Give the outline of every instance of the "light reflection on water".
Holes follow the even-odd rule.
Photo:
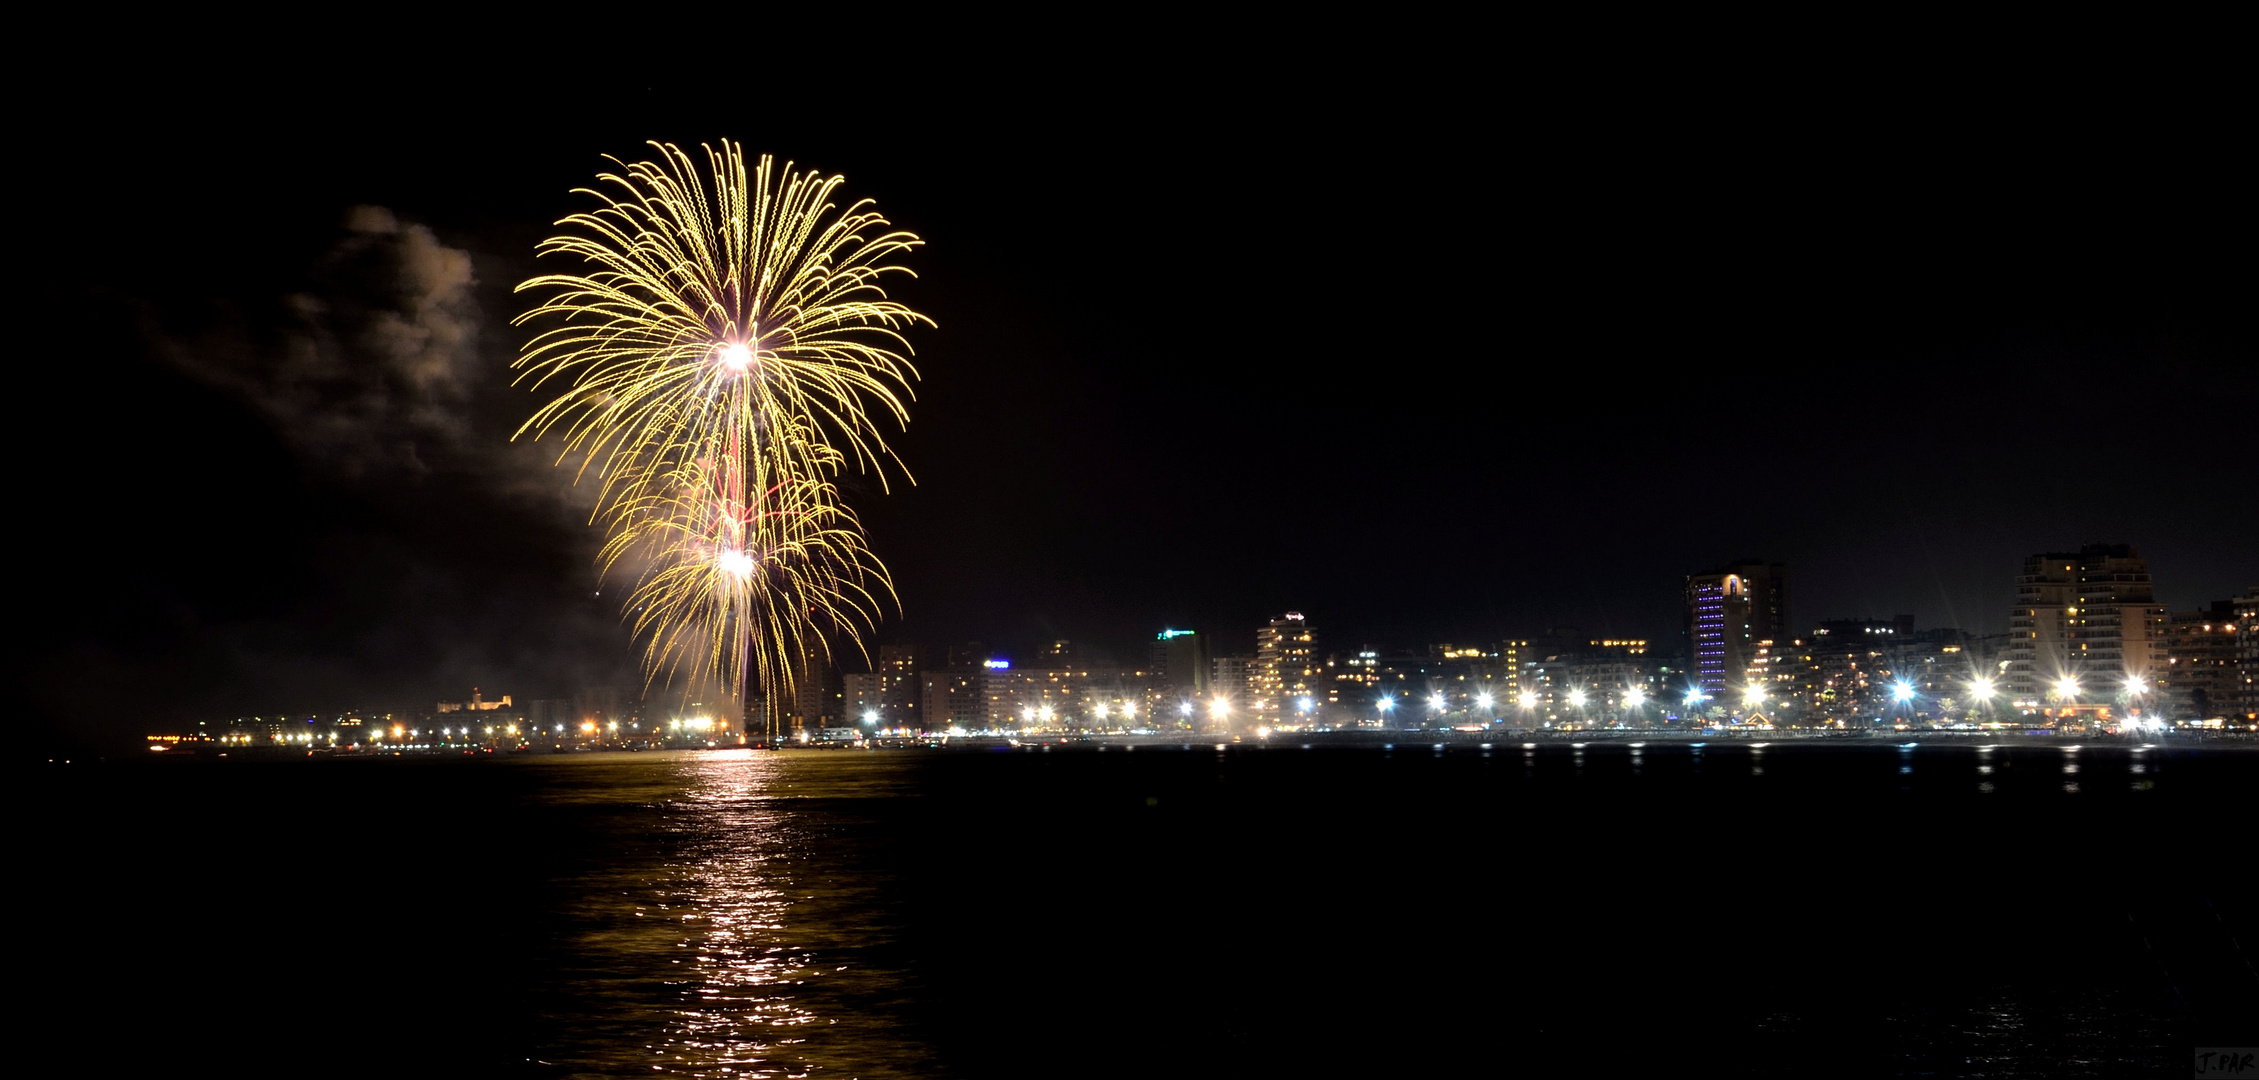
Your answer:
[[[884,1006],[901,998],[908,974],[883,956],[895,923],[875,896],[885,880],[849,867],[869,854],[854,835],[856,800],[892,795],[843,753],[719,751],[581,760],[571,766],[605,773],[578,789],[583,799],[611,802],[594,826],[605,834],[595,847],[620,861],[582,867],[573,880],[559,882],[571,933],[565,963],[577,966],[575,991],[548,1020],[553,1037],[536,1059],[572,1070],[567,1076],[651,1075],[692,1077],[921,1076],[934,1074],[929,1049],[904,1038]]]
[[[873,840],[887,823],[916,817],[904,771],[883,755],[805,751],[572,756],[543,764],[565,780],[542,788],[552,803],[585,812],[573,850],[593,853],[552,884],[563,932],[557,935],[556,983],[570,989],[541,1004],[543,1034],[532,1054],[564,1076],[935,1076],[949,1071],[919,1034],[941,1044],[962,1036],[897,1015],[928,993],[904,944],[903,876],[888,865],[891,850]],[[1776,787],[1819,777],[1834,787],[1869,783],[1863,763],[1874,762],[1877,792],[1979,791],[2011,800],[2091,781],[2082,802],[2113,786],[2125,758],[2136,790],[2147,790],[2160,765],[2104,746],[2073,753],[2047,746],[1846,747],[1792,742],[1710,745],[1710,760],[1729,765],[1702,777],[1703,744],[1523,744],[1519,776],[1616,792],[1694,782],[1747,791],[1744,774]],[[1928,1039],[1947,1021],[1910,1015],[1899,1026]],[[1217,778],[1229,781],[1232,757],[1216,755]],[[1157,805],[1142,788],[1136,806]],[[1748,771],[1731,764],[1746,749]],[[1979,1035],[1944,1040],[1955,1048]]]

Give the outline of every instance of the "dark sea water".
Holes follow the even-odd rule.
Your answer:
[[[1894,744],[1599,743],[1337,749],[687,752],[486,758],[77,764],[36,769],[21,785],[30,858],[20,878],[16,1075],[683,1077],[1660,1075],[2187,1076],[2194,1047],[2259,1044],[2251,827],[2259,753],[2229,749]]]

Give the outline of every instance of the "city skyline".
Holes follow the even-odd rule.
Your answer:
[[[1460,722],[1487,710],[1499,722],[1528,715],[1629,718],[1716,707],[1735,715],[1796,710],[1781,723],[1806,727],[1804,716],[1903,713],[2029,715],[2067,699],[2186,719],[2251,713],[2252,621],[2259,585],[2203,606],[2175,611],[2150,603],[2145,561],[2128,545],[2092,545],[2077,552],[2040,553],[2024,560],[2011,631],[1987,634],[1918,625],[1913,617],[1792,619],[1786,613],[1786,566],[1750,562],[1687,577],[1682,632],[1656,640],[1599,637],[1574,626],[1459,642],[1330,641],[1304,612],[1286,612],[1249,631],[1163,629],[1140,657],[1061,638],[1026,649],[902,641],[876,646],[868,664],[811,664],[779,708],[776,734],[803,738],[820,728],[868,726],[921,732],[1019,726],[1071,729],[1221,725],[1210,706],[1230,715],[1230,729],[1332,727],[1362,716],[1383,700],[1416,713],[1423,702]],[[513,718],[533,721],[535,730],[604,730],[631,719],[727,715],[719,704],[666,690],[584,684],[530,688]],[[199,717],[192,730],[380,717],[391,723],[444,722],[448,713],[510,708],[512,694],[484,701],[474,686],[467,702],[441,701],[434,710],[396,698],[280,711],[267,716]],[[747,702],[746,734],[762,735],[761,705]],[[1721,596],[1736,614],[1721,626],[1715,615]]]
[[[2251,415],[2250,218],[2220,125],[2231,113],[2201,65],[2130,96],[2069,83],[2035,106],[1970,73],[1906,93],[1850,72],[1785,101],[1723,77],[1650,101],[1673,73],[1659,68],[1566,112],[1528,118],[1473,69],[1379,90],[1273,67],[1203,84],[1206,107],[1153,101],[1113,71],[1025,70],[917,94],[884,79],[838,100],[895,124],[747,115],[680,79],[499,130],[483,114],[520,92],[515,81],[470,79],[442,90],[363,84],[351,63],[287,73],[307,91],[278,98],[263,68],[228,77],[160,64],[118,66],[148,108],[108,122],[144,171],[88,167],[28,229],[54,263],[35,283],[35,351],[99,379],[99,438],[68,408],[34,410],[27,441],[78,455],[34,478],[34,505],[103,508],[67,542],[80,571],[25,575],[27,606],[44,624],[26,661],[31,707],[54,731],[111,730],[296,701],[459,695],[469,687],[631,681],[634,652],[586,531],[588,507],[540,449],[506,441],[535,399],[510,383],[516,283],[604,154],[723,138],[833,173],[928,241],[902,298],[936,318],[897,448],[914,485],[841,478],[902,596],[873,641],[1088,641],[1125,651],[1162,626],[1227,629],[1306,609],[1332,633],[1382,642],[1472,640],[1568,624],[1602,636],[1660,638],[1676,629],[1684,575],[1747,557],[1794,567],[1799,619],[1915,616],[1921,625],[2001,630],[2018,561],[2099,540],[2141,548],[2164,605],[2179,611],[2248,589],[2259,522],[2237,452]],[[30,121],[55,146],[96,116],[68,103]],[[247,184],[245,154],[289,179]],[[1265,95],[1279,76],[1306,91],[1284,102]]]

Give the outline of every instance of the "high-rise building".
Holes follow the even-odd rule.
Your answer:
[[[1251,713],[1252,686],[1257,662],[1255,656],[1239,655],[1213,657],[1207,698],[1197,702],[1193,717],[1197,729],[1204,730],[1232,730]]]
[[[2218,601],[2203,609],[2170,613],[2166,633],[2166,660],[2151,672],[2157,700],[2169,715],[2200,719],[2239,711],[2241,691],[2236,653],[2238,622],[2232,601]]]
[[[1151,647],[1150,668],[1158,674],[1157,681],[1165,698],[1178,701],[1202,699],[1207,692],[1211,663],[1207,648],[1207,639],[1190,630],[1164,629],[1157,636]]]
[[[2045,553],[2027,557],[2017,578],[2004,689],[2010,700],[2030,709],[2046,703],[2049,693],[2069,680],[2082,700],[2105,700],[2123,694],[2130,678],[2151,679],[2165,662],[2166,608],[2155,603],[2147,563],[2131,545],[2090,544],[2073,553]]]
[[[2255,586],[2231,600],[2237,627],[2237,673],[2233,678],[2240,686],[2237,707],[2247,721],[2259,721],[2259,586]]]
[[[1272,620],[1257,630],[1255,664],[1249,678],[1247,708],[1265,720],[1272,720],[1292,710],[1296,699],[1313,693],[1317,688],[1319,665],[1315,650],[1314,630],[1301,612],[1290,612]]]
[[[1743,561],[1687,578],[1685,593],[1688,643],[1693,659],[1694,678],[1706,695],[1716,698],[1730,693],[1738,697],[1750,678],[1750,666],[1772,642],[1789,639],[1787,575],[1784,564]]]
[[[966,667],[953,666],[942,670],[919,672],[922,719],[928,730],[944,730],[953,726],[970,729],[987,727],[990,722],[985,693],[986,670],[978,666]]]
[[[848,719],[873,725],[882,730],[900,729],[921,730],[920,706],[924,688],[919,676],[922,650],[911,644],[882,645],[872,672],[846,675],[844,683]]]
[[[841,676],[830,657],[814,650],[803,654],[794,685],[795,697],[788,724],[790,730],[814,732],[823,728],[839,726],[844,718],[845,703]]]

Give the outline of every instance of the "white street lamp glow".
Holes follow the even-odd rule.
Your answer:
[[[2138,675],[2129,675],[2126,681],[2126,691],[2130,694],[2142,694],[2147,692],[2148,688],[2145,679]]]
[[[1915,696],[1915,691],[1911,684],[1904,681],[1893,682],[1892,691],[1892,698],[1901,704],[1909,701]]]
[[[1447,707],[1447,699],[1445,695],[1441,693],[1437,693],[1432,695],[1429,701],[1429,707],[1434,711],[1444,711]]]
[[[1477,703],[1478,707],[1484,710],[1490,710],[1493,706],[1493,696],[1487,692],[1483,692],[1477,696]]]
[[[1524,709],[1533,709],[1538,705],[1539,697],[1534,691],[1523,691],[1519,696],[1519,706]]]
[[[1579,708],[1583,708],[1586,704],[1587,698],[1585,692],[1581,689],[1572,690],[1568,696],[1569,703],[1572,707]]]
[[[2064,698],[2075,698],[2079,692],[2079,684],[2074,676],[2064,676],[2055,683],[2055,691]]]
[[[1307,696],[1303,696],[1298,701],[1298,707],[1300,711],[1306,714],[1312,712],[1314,705],[1313,699]]]
[[[1623,700],[1626,706],[1632,708],[1639,708],[1644,702],[1645,695],[1643,689],[1638,687],[1630,687],[1625,692]]]
[[[1988,699],[1994,695],[1995,691],[1993,680],[1983,677],[1978,677],[1970,683],[1971,694],[1980,699]]]
[[[1765,697],[1765,691],[1763,687],[1758,685],[1750,685],[1744,689],[1743,699],[1746,706],[1753,707],[1761,703]]]

